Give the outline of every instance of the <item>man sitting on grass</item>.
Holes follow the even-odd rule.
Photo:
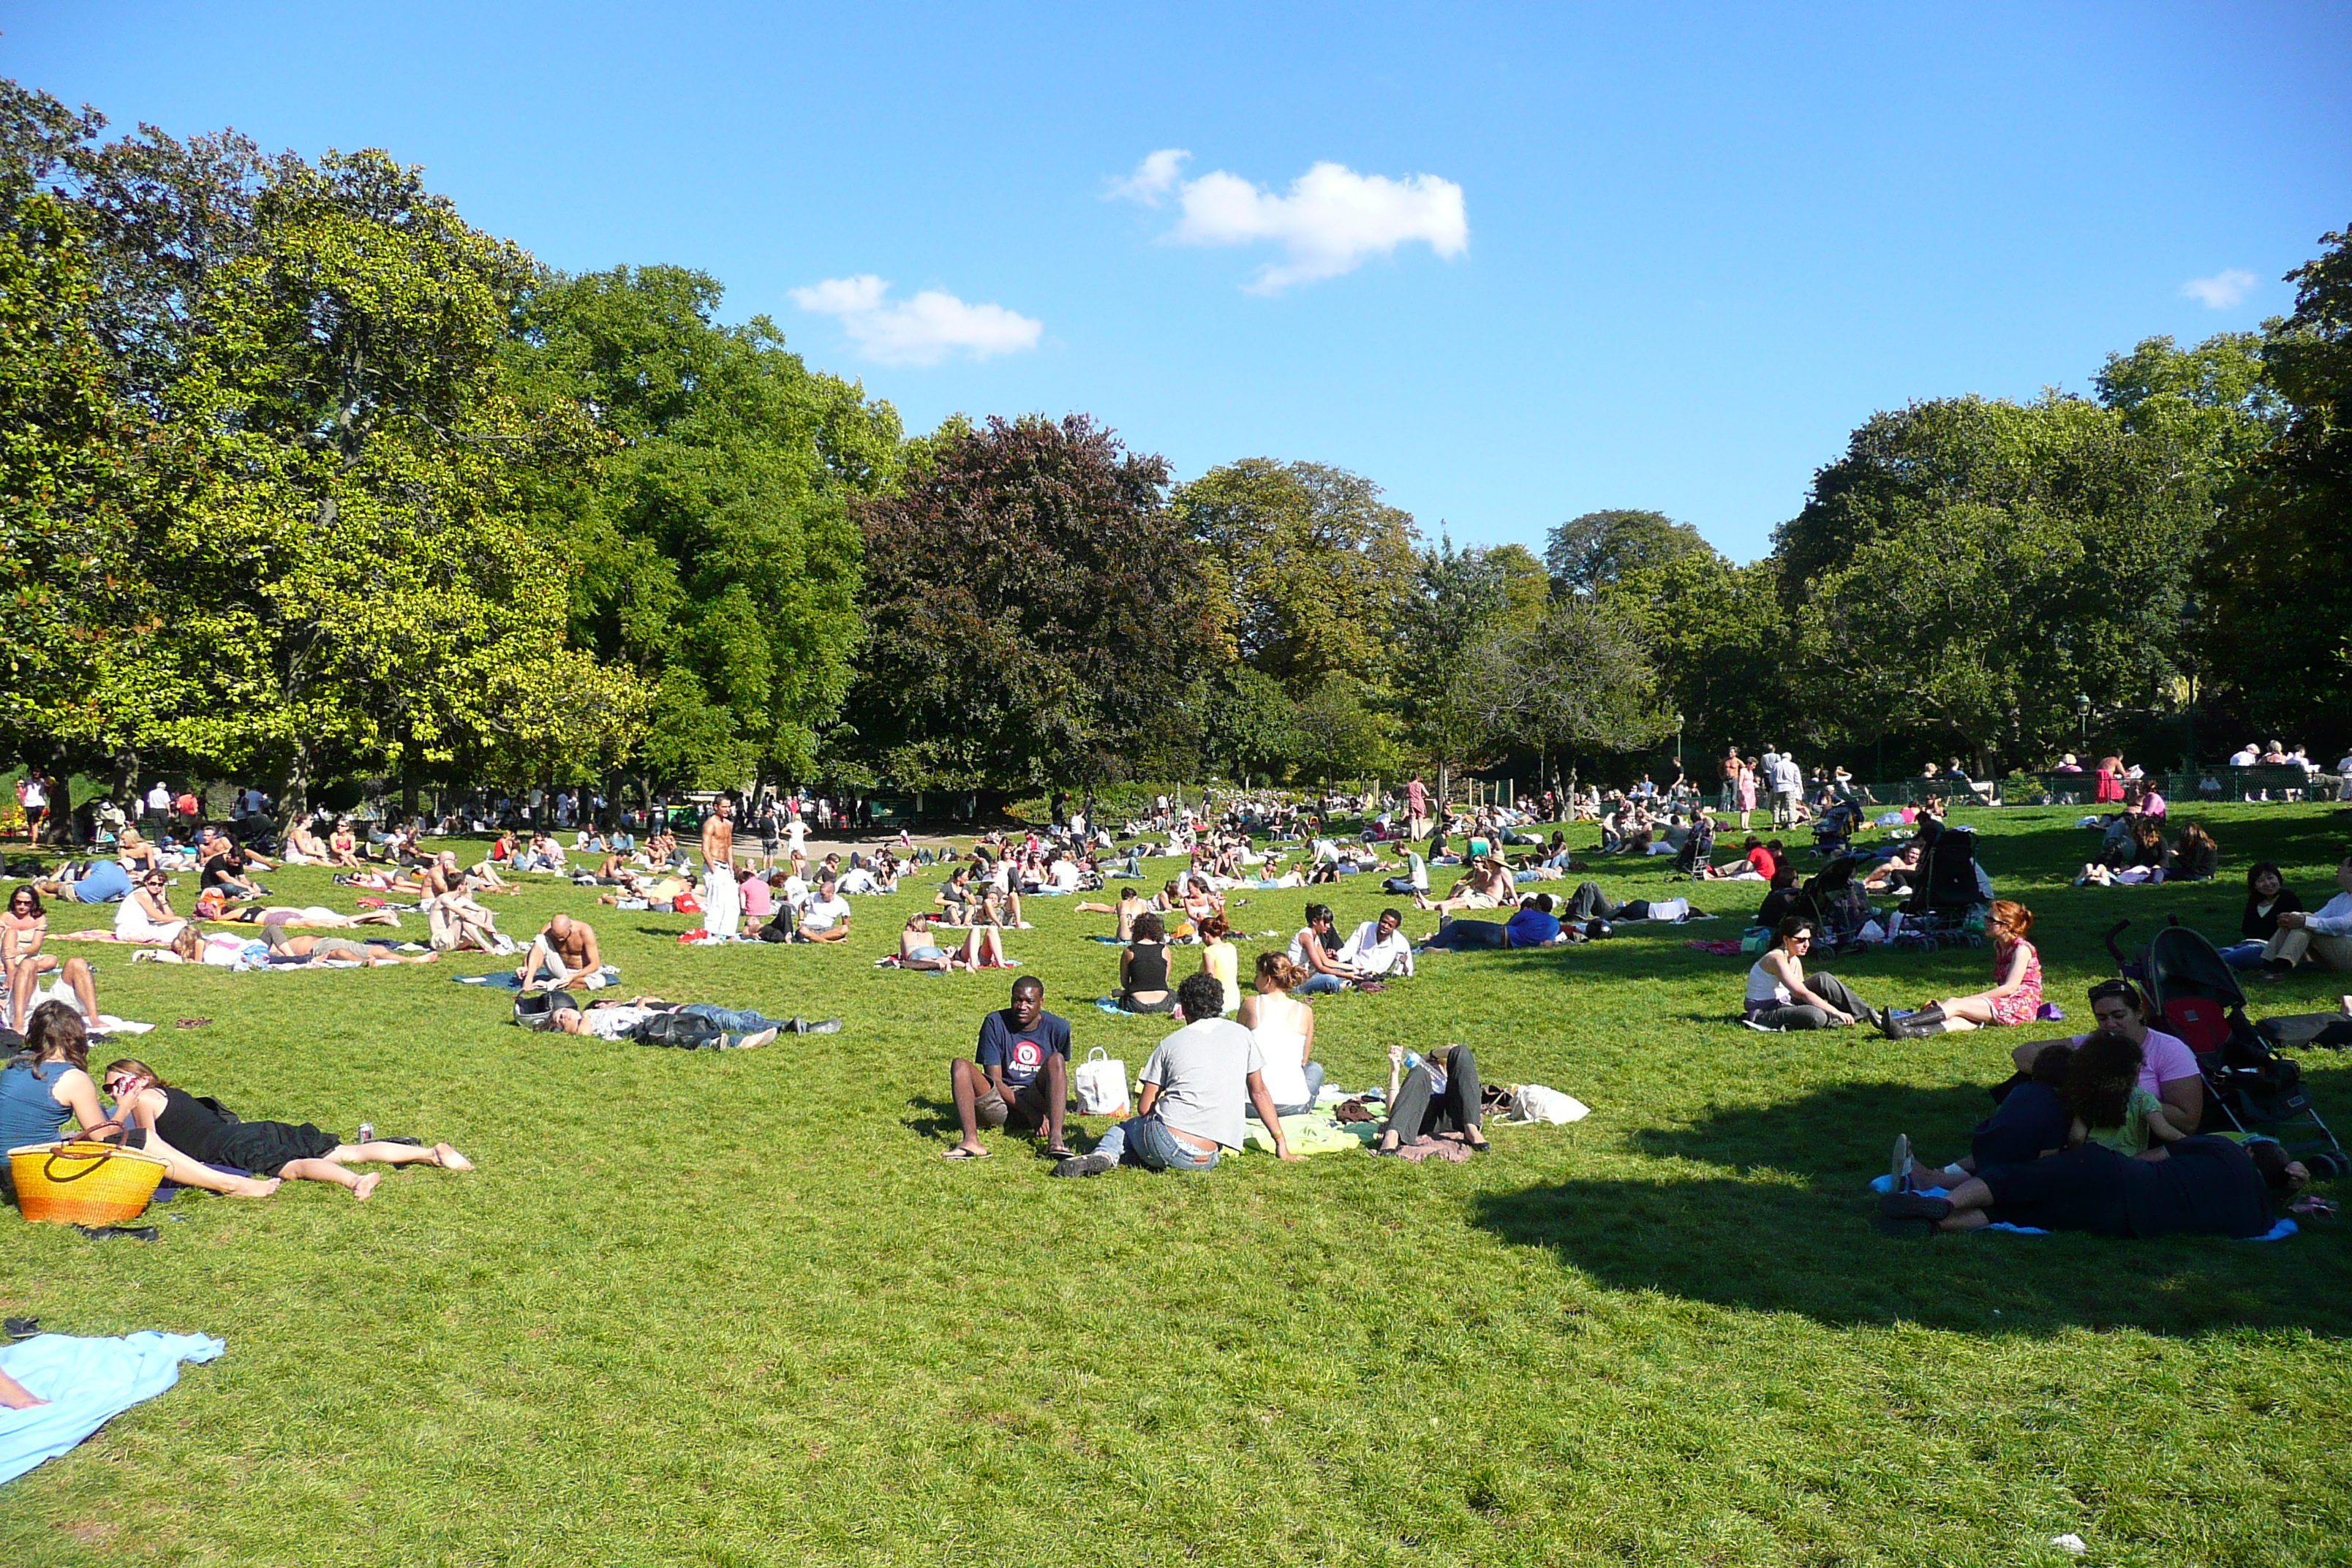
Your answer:
[[[833,942],[845,941],[850,931],[851,908],[841,896],[835,878],[828,874],[821,879],[816,893],[803,903],[795,916],[795,940],[803,942]]]
[[[1410,977],[1415,973],[1412,942],[1401,932],[1402,912],[1392,907],[1382,910],[1376,921],[1362,922],[1341,947],[1337,958],[1341,964],[1353,967],[1367,978],[1377,978],[1395,973]]]
[[[1191,1023],[1162,1039],[1144,1066],[1137,1116],[1111,1127],[1090,1153],[1062,1160],[1052,1174],[1062,1177],[1098,1176],[1124,1162],[1150,1170],[1209,1170],[1217,1164],[1224,1149],[1241,1150],[1245,1134],[1244,1105],[1255,1106],[1261,1122],[1273,1133],[1280,1160],[1298,1161],[1281,1128],[1280,1116],[1263,1079],[1264,1056],[1253,1033],[1222,1016],[1224,999],[1222,982],[1210,973],[1194,973],[1179,985],[1178,999]]]
[[[957,1058],[950,1063],[951,1091],[961,1129],[961,1139],[942,1156],[950,1159],[986,1158],[990,1152],[979,1141],[979,1125],[1019,1132],[1045,1131],[1047,1156],[1067,1162],[1072,1153],[1063,1140],[1072,1032],[1066,1019],[1043,1011],[1044,983],[1034,975],[1023,975],[1013,982],[1010,1006],[991,1013],[982,1021],[975,1060]]]
[[[534,940],[516,974],[525,989],[541,983],[544,976],[551,974],[551,989],[600,988],[605,984],[596,934],[587,923],[559,911]]]

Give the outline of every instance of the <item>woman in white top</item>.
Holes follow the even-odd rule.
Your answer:
[[[167,894],[168,879],[161,871],[146,873],[118,907],[113,929],[117,940],[123,942],[169,944],[187,922],[172,910]]]
[[[1748,977],[1744,1020],[1750,1027],[1766,1030],[1845,1027],[1863,1020],[1883,1027],[1884,1016],[1831,974],[1806,975],[1802,958],[1811,946],[1814,926],[1809,918],[1792,914],[1780,922],[1775,942],[1753,965]]]
[[[1237,1022],[1254,1033],[1264,1058],[1263,1081],[1279,1116],[1310,1111],[1327,1074],[1321,1063],[1313,1061],[1314,1013],[1311,1006],[1286,994],[1307,977],[1304,968],[1278,951],[1263,952],[1256,960],[1255,990],[1243,1000]]]

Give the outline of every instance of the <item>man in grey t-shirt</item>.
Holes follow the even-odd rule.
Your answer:
[[[1052,1173],[1066,1177],[1099,1175],[1124,1162],[1151,1170],[1213,1168],[1224,1149],[1240,1150],[1244,1135],[1244,1107],[1252,1104],[1275,1137],[1279,1159],[1299,1160],[1283,1134],[1274,1102],[1262,1079],[1263,1056],[1252,1032],[1223,1017],[1223,983],[1205,972],[1187,977],[1178,988],[1178,1000],[1191,1023],[1161,1040],[1144,1067],[1137,1116],[1110,1128],[1092,1152],[1060,1162]]]

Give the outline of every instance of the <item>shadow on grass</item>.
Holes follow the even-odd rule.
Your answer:
[[[2166,1333],[2293,1327],[2336,1337],[2352,1333],[2352,1279],[2340,1234],[2320,1229],[2273,1245],[2187,1237],[2144,1243],[2080,1236],[1970,1235],[1898,1242],[1874,1232],[1869,1177],[1884,1169],[1893,1133],[1907,1131],[1925,1158],[1948,1160],[1967,1152],[1969,1129],[1990,1109],[1983,1089],[1853,1082],[1775,1106],[1720,1110],[1691,1126],[1635,1133],[1634,1149],[1653,1158],[1730,1168],[1737,1173],[1663,1172],[1656,1179],[1576,1180],[1488,1195],[1478,1201],[1472,1220],[1508,1243],[1546,1249],[1600,1285],[1753,1310],[1798,1312],[1832,1326],[1904,1321],[1962,1331],[2049,1334],[2071,1327],[2136,1327]]]

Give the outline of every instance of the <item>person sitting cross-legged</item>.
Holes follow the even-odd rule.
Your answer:
[[[545,983],[557,989],[600,988],[605,984],[596,934],[588,923],[559,911],[534,940],[516,974],[524,988]]]
[[[1072,1036],[1067,1019],[1043,1010],[1044,983],[1032,974],[1014,980],[1009,1006],[991,1013],[982,1021],[975,1060],[957,1058],[950,1065],[951,1090],[962,1135],[942,1156],[950,1159],[985,1158],[990,1153],[979,1140],[980,1125],[1022,1132],[1045,1131],[1047,1156],[1066,1161],[1073,1155],[1063,1141]]]
[[[1245,1136],[1244,1106],[1253,1107],[1276,1141],[1277,1157],[1287,1162],[1303,1158],[1290,1147],[1265,1079],[1265,1055],[1252,1032],[1222,1016],[1224,999],[1222,983],[1208,973],[1188,975],[1178,989],[1178,999],[1190,1023],[1160,1041],[1140,1074],[1141,1091],[1135,1116],[1110,1128],[1091,1152],[1062,1161],[1052,1173],[1066,1178],[1099,1175],[1124,1163],[1148,1169],[1204,1171],[1216,1166],[1224,1149],[1240,1150]]]
[[[1775,942],[1752,966],[1748,978],[1743,1022],[1763,1030],[1845,1028],[1862,1021],[1884,1028],[1885,1015],[1854,994],[1835,976],[1825,973],[1808,975],[1802,963],[1813,942],[1815,927],[1810,917],[1791,914],[1780,921]]]

